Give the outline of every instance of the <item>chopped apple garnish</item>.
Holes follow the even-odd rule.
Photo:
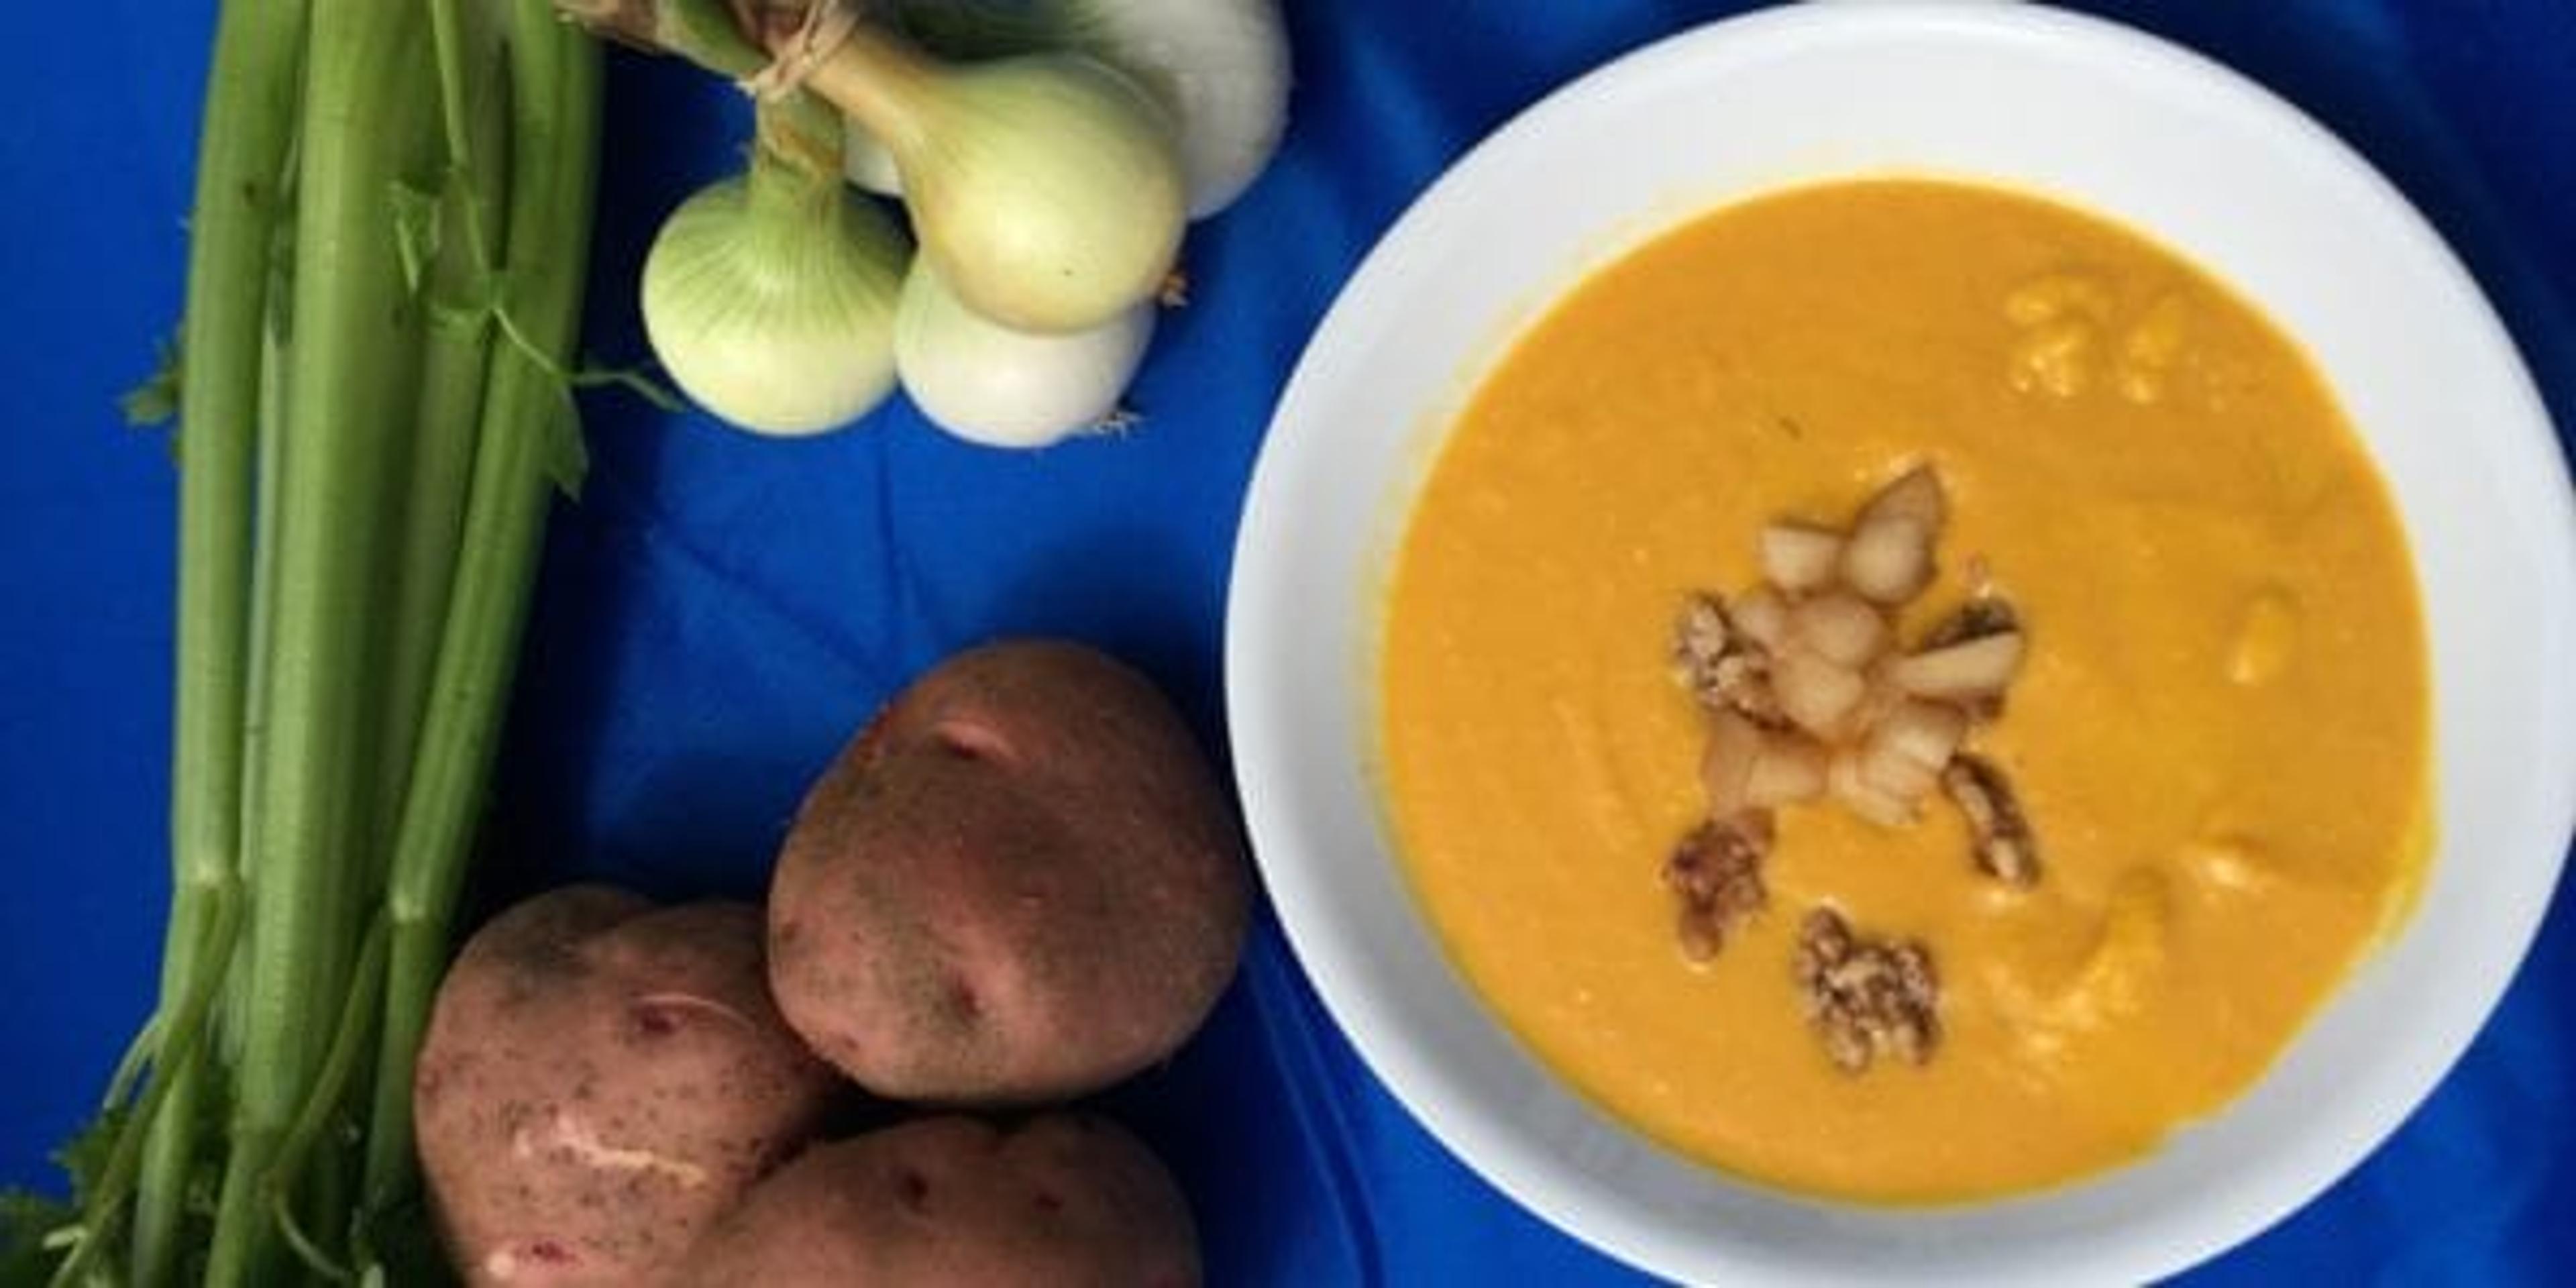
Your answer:
[[[1930,583],[1933,573],[1931,552],[1934,530],[1910,517],[1893,516],[1868,522],[1856,529],[1844,551],[1841,572],[1843,581],[1855,591],[1878,604],[1894,606],[1912,599]]]
[[[1842,556],[1842,581],[1863,596],[1883,605],[1900,605],[1916,597],[1933,577],[1932,548],[1947,517],[1947,501],[1936,474],[1927,466],[1916,466],[1882,488],[1861,510]]]
[[[1762,585],[1740,597],[1729,610],[1728,619],[1734,628],[1745,640],[1775,654],[1784,650],[1788,642],[1790,627],[1789,604],[1778,589]]]
[[[1847,718],[1859,705],[1869,686],[1861,673],[1807,650],[1795,650],[1775,659],[1772,678],[1780,709],[1790,722],[1820,738],[1837,739],[1846,732]]]
[[[1744,802],[1749,808],[1764,809],[1814,800],[1825,793],[1830,754],[1824,745],[1810,736],[1788,731],[1766,732],[1744,782]]]
[[[1874,737],[1860,746],[1858,759],[1861,780],[1871,787],[1905,802],[1910,809],[1917,805],[1938,786],[1939,768],[1926,766]]]
[[[1834,801],[1856,817],[1882,827],[1893,829],[1910,825],[1917,817],[1916,807],[1903,797],[1885,790],[1866,777],[1857,749],[1846,748],[1834,754],[1828,770],[1828,793]]]
[[[1759,538],[1760,559],[1764,575],[1774,587],[1786,592],[1803,593],[1823,588],[1834,580],[1845,541],[1840,533],[1800,523],[1782,522],[1765,527]]]
[[[1855,523],[1856,529],[1884,519],[1903,519],[1920,525],[1929,533],[1936,534],[1946,522],[1948,510],[1945,491],[1935,471],[1927,464],[1914,467],[1886,485],[1865,504]]]
[[[1975,702],[2000,698],[2016,674],[2024,656],[2024,640],[2019,630],[1992,634],[1895,659],[1886,670],[1890,681],[1907,692],[1920,697]]]
[[[1967,713],[1951,705],[1908,698],[1872,726],[1868,742],[1873,754],[1882,752],[1920,768],[1926,776],[1936,775],[1948,764],[1969,730]]]
[[[1847,591],[1832,591],[1802,601],[1789,611],[1795,643],[1844,668],[1857,669],[1865,666],[1883,651],[1889,635],[1887,622],[1875,605]]]
[[[2017,611],[1978,575],[1974,596],[1905,649],[1895,638],[1894,622],[1934,579],[1933,547],[1950,514],[1943,484],[1929,465],[1900,474],[1863,504],[1848,534],[1800,521],[1779,520],[1760,531],[1759,550],[1765,581],[1730,602],[1698,595],[1686,607],[1676,650],[1709,715],[1709,738],[1701,768],[1712,819],[1727,819],[1825,799],[1862,820],[1890,829],[1910,825],[1935,793],[1947,796],[1970,821],[1978,867],[2007,884],[2026,887],[2038,878],[2037,845],[2002,771],[1966,750],[1978,727],[1995,718],[2025,659],[2028,641]]]

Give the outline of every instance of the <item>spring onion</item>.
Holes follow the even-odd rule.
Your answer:
[[[1174,263],[1185,222],[1186,202],[1168,113],[1134,81],[1085,56],[1043,53],[974,64],[943,64],[879,30],[862,26],[810,72],[806,86],[884,142],[902,176],[922,248],[961,299],[993,320],[1031,331],[1077,331],[1100,325],[1156,293]]]
[[[1284,119],[1287,47],[1273,0],[976,0],[949,11],[901,0],[861,8],[844,0],[555,0],[566,16],[620,40],[683,57],[740,83],[765,101],[752,181],[704,193],[671,222],[647,267],[646,328],[679,382],[723,418],[773,432],[809,432],[847,419],[875,396],[848,358],[869,325],[863,291],[832,286],[859,274],[834,270],[791,294],[762,267],[792,252],[748,236],[761,175],[790,173],[769,141],[780,104],[824,105],[843,116],[842,137],[878,139],[901,184],[920,244],[894,328],[895,376],[932,421],[968,440],[994,446],[1040,447],[1110,418],[1154,331],[1153,305],[1165,295],[1189,209],[1214,210],[1241,192],[1276,149]],[[864,214],[807,197],[804,216],[762,215],[763,227],[808,229],[794,253],[852,255]],[[887,29],[897,20],[923,31],[938,47],[994,56],[948,62]]]
[[[893,336],[896,366],[908,395],[935,424],[962,439],[992,447],[1029,448],[1046,446],[1110,420],[1152,337],[1157,309],[1151,303],[1137,304],[1105,325],[1080,332],[1053,334],[1024,332],[989,320],[964,305],[926,261],[917,262],[905,282]]]
[[[1232,204],[1267,166],[1284,133],[1290,86],[1289,47],[1276,0],[897,0],[891,7],[894,23],[945,59],[981,59],[1067,49],[1088,54],[1134,77],[1170,109],[1179,126],[1178,149],[1192,218],[1205,218]],[[872,192],[899,196],[902,182],[889,153],[866,131],[851,131],[845,164],[850,179]]]
[[[683,390],[714,414],[742,428],[779,435],[815,434],[860,417],[894,387],[893,327],[896,301],[909,251],[892,222],[838,180],[841,124],[827,111],[764,105],[748,175],[715,184],[689,199],[665,222],[648,255],[642,279],[642,314],[653,350]]]

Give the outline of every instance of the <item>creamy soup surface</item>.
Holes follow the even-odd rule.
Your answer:
[[[1383,611],[1379,659],[1382,786],[1410,882],[1457,968],[1529,1050],[1610,1113],[1705,1164],[1791,1190],[1889,1202],[1947,1201],[2041,1187],[2126,1161],[2246,1089],[2406,906],[2430,851],[2427,662],[2411,560],[2384,485],[2304,355],[2226,286],[2143,238],[2063,206],[1984,187],[1892,179],[1804,188],[1704,215],[1592,276],[1534,325],[1489,373],[1446,440],[1410,515]],[[1699,774],[1708,717],[1674,676],[1669,643],[1686,597],[1757,582],[1756,532],[1781,517],[1841,523],[1885,480],[1919,463],[1936,467],[1949,497],[1935,582],[1898,624],[1913,631],[1986,585],[2018,609],[2029,650],[2004,709],[1970,744],[2010,774],[2045,862],[2037,885],[2016,890],[1978,873],[1959,814],[1934,800],[1912,826],[1882,828],[1820,803],[1779,809],[1762,910],[1706,962],[1680,950],[1663,864],[1709,809]],[[1873,933],[1920,942],[1938,967],[1940,1044],[1925,1061],[1838,1069],[1808,1020],[1791,966],[1803,912],[1820,905]]]

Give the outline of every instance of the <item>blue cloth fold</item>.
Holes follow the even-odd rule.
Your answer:
[[[1309,332],[1366,248],[1446,163],[1514,112],[1610,56],[1743,6],[1666,0],[1287,0],[1299,61],[1293,133],[1276,166],[1239,207],[1193,235],[1191,307],[1170,317],[1131,400],[1143,421],[1121,437],[1014,456],[957,444],[896,405],[854,431],[795,444],[756,440],[610,394],[585,399],[595,466],[582,501],[558,510],[476,897],[480,908],[579,874],[625,881],[656,895],[755,894],[803,786],[883,697],[953,648],[999,634],[1045,632],[1095,641],[1151,672],[1221,749],[1220,642],[1234,520],[1270,408]],[[0,1183],[45,1183],[44,1149],[84,1114],[151,993],[163,886],[172,479],[160,444],[112,431],[113,395],[142,372],[177,309],[184,211],[210,6],[107,0],[32,8],[0,53],[14,121],[1,136],[0,328],[12,356],[0,404],[0,851],[13,885],[0,909]],[[1445,1153],[1374,1081],[1329,1021],[1265,913],[1236,984],[1204,1033],[1178,1058],[1109,1097],[1171,1160],[1195,1201],[1217,1284],[1620,1283],[1636,1276],[1521,1212]],[[2262,5],[2117,0],[2088,7],[2190,44],[2264,81],[2323,120],[2384,169],[2452,241],[2506,317],[2562,426],[2576,421],[2576,17],[2563,0],[2276,0]],[[2576,1113],[2565,1094],[2576,1044],[2576,915],[2563,898],[2493,1024],[2432,1100],[2360,1170],[2281,1226],[2188,1276],[2212,1284],[2324,1279],[2416,1284],[2559,1281],[2576,1226]],[[683,68],[616,54],[588,348],[610,362],[644,354],[632,287],[653,228],[682,195],[731,166],[747,119],[738,95]]]

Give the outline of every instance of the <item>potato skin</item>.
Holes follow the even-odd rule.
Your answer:
[[[658,910],[632,893],[578,885],[531,899],[496,918],[469,941],[443,982],[415,1071],[414,1100],[421,1162],[452,1260],[470,1285],[658,1285],[666,1282],[697,1236],[814,1133],[845,1090],[840,1078],[802,1046],[779,1018],[765,988],[761,914],[750,905],[707,903]]]
[[[677,1282],[684,1288],[824,1288],[938,1285],[942,1288],[1191,1288],[1202,1280],[1200,1257],[1189,1209],[1166,1170],[1146,1147],[1106,1118],[1052,1112],[1008,1131],[960,1115],[922,1119],[832,1145],[818,1146],[761,1184],[699,1244]]]
[[[867,1088],[889,1098],[963,1105],[1025,1104],[1079,1097],[1167,1057],[1199,1026],[1233,973],[1245,930],[1250,885],[1240,834],[1212,768],[1169,702],[1143,676],[1095,650],[1057,641],[995,643],[957,655],[897,695],[810,790],[778,862],[768,904],[771,986],[783,1015],[811,1046]]]

